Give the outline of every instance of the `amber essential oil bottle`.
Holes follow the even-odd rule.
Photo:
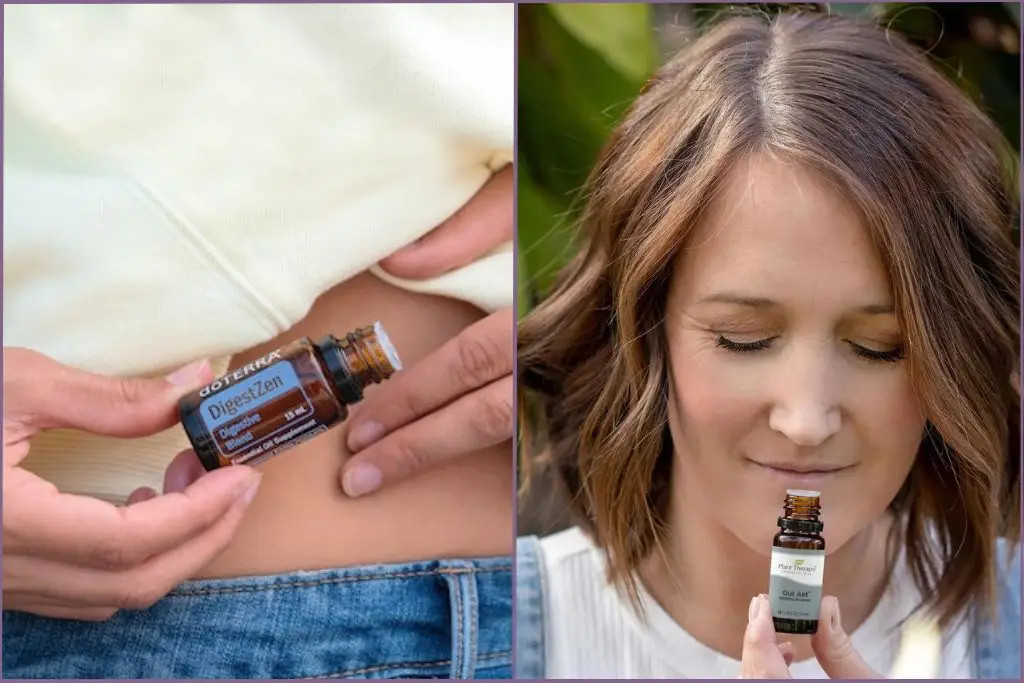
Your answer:
[[[364,388],[373,383],[379,383],[401,369],[401,361],[379,322],[350,333],[343,338],[328,336],[318,343],[306,338],[299,339],[215,380],[210,384],[182,398],[179,403],[180,421],[200,461],[208,471],[235,464],[255,465],[313,438],[342,422],[348,415],[347,406],[362,400]]]
[[[820,519],[820,495],[818,491],[788,490],[785,500],[783,517],[778,518],[779,532],[774,536],[771,560],[769,598],[775,631],[790,634],[814,634],[817,630],[821,598],[826,544],[820,534],[824,526]]]

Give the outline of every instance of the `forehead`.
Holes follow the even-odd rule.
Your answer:
[[[676,277],[687,294],[697,297],[723,290],[738,291],[796,304],[811,297],[846,305],[853,299],[888,299],[890,290],[887,272],[858,211],[827,178],[799,165],[762,153],[744,158],[730,170],[723,187],[700,218],[681,255]]]

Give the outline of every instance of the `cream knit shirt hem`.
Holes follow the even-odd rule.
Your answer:
[[[415,283],[388,277],[374,267],[379,260],[428,232],[463,205],[512,154],[514,110],[514,9],[513,5],[205,5],[5,5],[4,229],[4,345],[30,347],[76,367],[114,375],[158,375],[199,357],[215,358],[221,371],[232,353],[266,341],[302,320],[319,293],[368,269],[399,287],[466,300],[488,311],[512,304],[513,260],[511,244],[441,278]],[[35,439],[26,466],[66,490],[119,501],[138,485],[160,489],[165,465],[188,443],[180,427],[147,439],[112,440],[59,431]]]

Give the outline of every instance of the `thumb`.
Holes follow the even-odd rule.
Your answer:
[[[184,491],[193,483],[206,474],[206,471],[193,450],[189,449],[178,454],[165,469],[163,488],[164,494]]]
[[[19,410],[37,429],[71,428],[114,437],[137,437],[152,434],[173,426],[178,420],[177,403],[180,397],[213,379],[209,363],[205,360],[194,362],[162,378],[131,378],[109,377],[79,370],[41,356],[42,361],[30,364],[22,370],[33,372],[22,385]]]
[[[854,648],[850,639],[842,627],[838,601],[834,596],[825,596],[822,600],[818,629],[811,640],[812,647],[819,663],[827,675],[833,679],[850,679],[883,678],[868,666]]]
[[[754,597],[750,604],[747,627],[744,635],[741,665],[741,678],[753,678],[768,679],[791,678],[784,653],[777,644],[770,606],[764,594]]]
[[[386,273],[399,278],[418,280],[435,277],[464,266],[513,239],[514,233],[514,178],[511,167],[506,167],[493,176],[468,202],[445,221],[415,242],[399,250],[381,261],[379,265]]]

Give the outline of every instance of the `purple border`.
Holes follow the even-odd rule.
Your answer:
[[[516,21],[516,50],[517,54],[516,67],[516,132],[515,136],[516,144],[515,152],[516,168],[518,168],[518,100],[519,96],[518,69],[518,9],[520,4],[548,4],[543,0],[514,0],[517,6]],[[1024,66],[1024,31],[1018,30],[1019,47],[1018,57]],[[1019,96],[1022,105],[1024,105],[1024,69],[1022,68],[1020,74],[1020,85]],[[1024,432],[1021,435],[1018,455],[1024,469]],[[1003,4],[986,0],[967,0],[966,4]],[[1021,267],[1024,271],[1024,246],[1017,250]],[[515,671],[515,652],[514,647],[516,630],[514,618],[513,623],[513,671]],[[1022,487],[1021,494],[1022,509],[1021,514],[1022,527],[1024,524],[1024,487]],[[668,0],[652,0],[646,4],[675,4]],[[518,231],[516,237],[516,276],[518,279]],[[1024,173],[1019,179],[1021,196],[1024,197]],[[564,3],[591,2],[596,0],[558,0]],[[1022,335],[1019,358],[1024,358],[1024,335]],[[1024,106],[1021,106],[1021,130],[1024,131]],[[1024,403],[1020,411],[1020,422],[1024,425]],[[1024,649],[1021,651],[1021,671],[1024,671]],[[1024,276],[1020,284],[1022,299],[1024,299]],[[721,4],[754,4],[745,0],[739,0],[739,2]],[[1019,388],[1024,390],[1024,373],[1019,381]],[[1024,564],[1021,568],[1021,585],[1024,586]],[[1020,229],[1024,234],[1024,215],[1022,213]],[[871,4],[863,0],[856,0],[856,4]],[[514,377],[518,378],[518,364],[514,369]],[[686,4],[697,4],[690,0],[681,0]],[[956,679],[931,679],[951,682]],[[518,403],[515,408],[518,425]],[[518,430],[514,436],[518,445]],[[610,679],[580,679],[593,681]],[[548,680],[546,679],[519,679],[523,680]],[[518,285],[515,296],[518,302]],[[518,174],[515,186],[518,190]],[[516,591],[514,585],[513,592],[514,601]],[[1024,630],[1024,619],[1022,619],[1022,630]],[[695,680],[716,680],[714,679],[691,679]],[[1022,333],[1024,333],[1024,324],[1022,324]]]
[[[513,364],[513,408],[512,485],[513,489],[512,550],[513,557],[512,580],[512,599],[513,613],[511,634],[512,642],[512,653],[511,662],[512,676],[515,677],[516,665],[517,621],[516,617],[518,565],[515,560],[516,542],[518,535],[518,489],[519,405],[517,398],[518,380],[518,365],[517,361],[518,337],[519,284],[518,279],[520,261],[518,228],[518,172],[519,154],[518,143],[519,139],[518,74],[519,4],[515,3],[514,52],[514,94],[513,175],[514,200],[513,215],[513,278],[514,282],[512,312],[515,323],[513,329],[513,344],[516,354]]]
[[[1021,33],[1018,21],[1018,48],[1019,64],[1024,58],[1024,37]],[[1021,433],[1019,455],[1024,470],[1024,433]],[[1024,104],[1024,98],[1021,94],[1024,90],[1024,69],[1019,74],[1019,81],[1021,88],[1019,95],[1020,101]],[[1024,487],[1021,487],[1020,498],[1022,505],[1021,514],[1022,526],[1024,526]],[[1020,353],[1018,357],[1018,364],[1024,355],[1024,338],[1022,338]],[[1024,424],[1024,404],[1022,404],[1020,412],[1020,422]],[[1021,657],[1021,671],[1024,672],[1024,648],[1022,648]],[[1020,248],[1018,248],[1019,261],[1024,268],[1024,260]],[[1024,563],[1021,565],[1021,585],[1024,586]],[[1021,130],[1024,130],[1024,109],[1021,111]],[[1021,196],[1024,196],[1024,180],[1018,178],[1021,185]],[[1022,379],[1018,376],[1018,390],[1021,390]],[[1024,220],[1019,216],[1021,221],[1020,230],[1024,225]],[[1021,286],[1022,295],[1024,295],[1024,282]],[[1024,631],[1024,619],[1022,619],[1022,631]]]
[[[518,53],[518,4],[507,0],[478,0],[474,2],[465,0],[399,0],[403,3],[414,4],[487,4],[516,5],[513,49]],[[162,4],[168,0],[142,0],[136,3],[101,0],[90,2],[83,0],[50,0],[46,2],[17,0],[5,4]],[[514,115],[513,152],[514,194],[518,189],[518,179],[515,174],[518,157],[517,141],[518,108]],[[393,4],[388,0],[369,0],[365,2],[358,0],[337,0],[331,3],[320,0],[306,0],[318,4]],[[515,564],[513,560],[513,576],[512,595],[513,601],[512,642],[513,646],[512,667],[513,673],[515,665],[514,645],[515,641],[515,620],[514,616],[515,594]],[[518,234],[513,230],[513,279],[516,275],[518,264]],[[516,460],[513,456],[512,463],[512,494],[514,501],[518,486]],[[515,510],[512,516],[512,547],[511,553],[514,557],[517,532],[517,520]],[[513,76],[516,95],[513,106],[518,104],[518,63],[515,59]],[[517,319],[518,291],[513,285],[513,318]],[[217,4],[271,4],[275,0],[247,0],[246,2]],[[176,4],[209,4],[203,0],[175,0]],[[189,679],[169,679],[152,678],[126,680],[169,681]],[[518,434],[513,431],[513,455],[518,444]],[[126,679],[63,679],[72,681],[121,680]],[[513,201],[513,226],[518,213],[518,205]],[[517,407],[514,401],[513,406],[514,425],[518,423]],[[0,619],[0,650],[3,642],[3,625]],[[513,363],[513,383],[517,380],[517,365]],[[4,63],[4,54],[0,50],[0,74]],[[0,378],[3,378],[3,360],[0,356]],[[0,90],[0,105],[5,102],[4,91]],[[3,197],[3,182],[0,180],[0,203]],[[3,407],[3,392],[0,390],[0,413]],[[4,679],[2,660],[0,660],[0,679]],[[3,148],[3,134],[0,132],[0,152]],[[517,340],[517,328],[513,329],[513,340]],[[3,119],[3,109],[0,107],[0,124]],[[0,236],[3,232],[2,221],[0,216]],[[0,565],[2,565],[2,546],[0,546]],[[4,252],[0,241],[0,258]],[[241,681],[252,679],[219,679]],[[0,260],[0,275],[4,269]],[[0,483],[4,479],[0,469]],[[4,337],[0,327],[0,340]],[[2,575],[0,575],[0,587],[2,587]],[[0,27],[4,23],[0,17]]]

